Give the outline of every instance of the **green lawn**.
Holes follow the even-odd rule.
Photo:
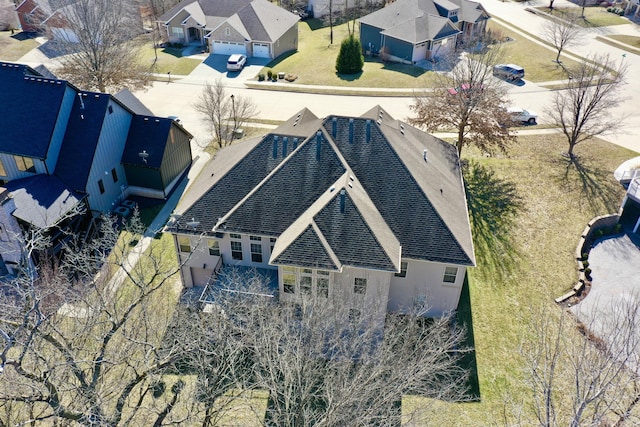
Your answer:
[[[525,365],[519,354],[519,349],[532,318],[532,310],[541,305],[557,316],[561,312],[553,300],[571,288],[577,280],[574,257],[574,251],[584,227],[593,216],[617,212],[625,190],[613,179],[612,172],[623,161],[638,154],[599,140],[585,142],[577,146],[576,152],[580,157],[580,168],[570,164],[559,154],[568,147],[559,135],[523,136],[509,152],[509,156],[485,157],[471,150],[463,151],[463,158],[476,162],[493,173],[496,180],[502,180],[517,190],[521,205],[511,228],[505,226],[498,234],[507,239],[502,243],[491,238],[487,241],[478,238],[480,230],[474,228],[474,241],[478,266],[470,271],[470,297],[481,402],[443,405],[438,418],[438,425],[465,426],[511,425],[533,425],[529,422],[518,423],[510,417],[508,423],[502,423],[504,412],[516,410],[519,403],[531,404],[531,393],[525,386]],[[410,397],[404,403],[408,405],[420,405],[420,398]],[[483,193],[494,188],[489,179]],[[525,405],[524,410],[531,418],[530,407]]]
[[[607,37],[636,48],[640,49],[640,37],[638,36],[622,35],[608,35]]]
[[[306,21],[299,24],[299,36],[298,51],[272,61],[262,72],[266,74],[267,68],[277,72],[281,71],[296,74],[299,78],[294,82],[300,84],[363,87],[389,87],[406,88],[423,87],[430,84],[431,80],[428,72],[421,68],[410,65],[391,63],[384,63],[375,58],[365,58],[364,68],[362,73],[354,75],[337,75],[335,68],[335,64],[341,41],[348,36],[346,24],[333,27],[334,43],[330,45],[330,27],[312,29],[315,21]]]
[[[593,7],[586,7],[584,10],[584,19],[577,21],[579,25],[589,28],[616,25],[629,24],[628,20],[615,14],[606,11],[606,8],[598,6]],[[579,17],[581,13],[581,7],[575,7],[555,8],[551,11],[546,7],[538,7],[537,9],[541,11],[561,18],[570,15],[575,16],[577,13]]]
[[[165,74],[170,71],[172,75],[189,75],[201,61],[196,59],[182,57],[182,49],[176,48],[157,48],[154,53],[153,43],[149,42],[143,45],[140,50],[140,61],[153,67],[153,73],[158,73]],[[155,59],[157,52],[157,60]]]
[[[535,82],[540,82],[566,79],[567,75],[563,68],[554,62],[557,52],[544,41],[545,46],[531,40],[520,34],[510,30],[500,24],[500,22],[495,18],[488,22],[488,29],[513,39],[513,42],[503,43],[502,46],[505,63],[513,63],[521,66],[525,68],[526,74],[525,79]],[[564,56],[566,55],[561,55],[561,61],[565,67],[571,67],[578,64],[574,61]],[[531,36],[536,39],[542,41],[539,37]]]
[[[29,38],[23,33],[16,32],[13,36],[10,31],[0,31],[0,59],[4,60],[13,61],[17,60],[30,51],[38,46],[38,44],[33,38]]]

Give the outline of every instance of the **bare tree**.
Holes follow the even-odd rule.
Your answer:
[[[263,296],[269,293],[259,286],[243,290],[221,291],[214,296],[227,318],[237,329],[236,338],[243,343],[248,359],[244,366],[252,371],[244,387],[267,390],[269,394],[266,423],[280,426],[395,425],[399,422],[401,400],[404,393],[445,400],[465,400],[466,374],[457,362],[465,350],[462,344],[462,331],[453,325],[448,317],[427,320],[419,316],[420,310],[404,315],[390,313],[385,320],[375,318],[364,304],[351,305],[338,290],[339,284],[332,284],[330,294],[325,296],[305,294],[294,302],[279,301]],[[419,415],[404,407],[401,415],[407,419]],[[427,404],[420,409],[427,411],[432,408]]]
[[[257,107],[250,99],[233,94],[229,94],[222,80],[218,79],[213,85],[207,83],[204,88],[202,93],[198,100],[194,105],[194,108],[203,115],[211,130],[215,145],[220,148],[231,144],[238,130],[251,118],[257,114]]]
[[[56,42],[67,55],[60,57],[61,67],[58,74],[85,90],[116,91],[123,88],[138,89],[148,84],[150,67],[143,65],[138,56],[140,45],[133,39],[143,31],[138,6],[129,0],[80,0],[64,9],[64,18],[58,20],[67,31],[56,31]]]
[[[455,129],[457,136],[456,147],[460,155],[465,145],[474,145],[484,152],[490,153],[496,150],[505,151],[509,144],[516,140],[508,125],[511,121],[506,109],[508,100],[504,83],[492,76],[492,68],[500,59],[500,50],[497,46],[472,54],[463,54],[450,72],[437,74],[437,86],[434,91],[415,94],[414,103],[410,107],[415,115],[408,119],[410,123],[431,132]]]
[[[640,340],[638,329],[640,314],[636,298],[625,303],[596,308],[589,316],[579,313],[580,317],[586,324],[568,312],[554,313],[543,310],[533,315],[534,321],[530,328],[531,334],[522,347],[522,354],[529,370],[528,384],[533,394],[532,406],[536,417],[536,424],[546,427],[563,426],[576,427],[580,426],[623,425],[626,421],[636,425],[640,420],[634,410],[640,400],[639,364]]]
[[[550,117],[560,126],[569,146],[567,155],[570,159],[575,160],[574,149],[577,144],[606,133],[618,130],[623,122],[623,118],[613,118],[611,110],[620,104],[624,99],[619,93],[627,71],[627,66],[622,62],[617,64],[607,55],[600,55],[596,54],[587,58],[575,67],[569,69],[570,77],[566,89],[556,91],[551,104],[545,110]]]
[[[582,34],[581,27],[576,23],[579,18],[577,15],[571,14],[566,14],[561,19],[553,17],[544,21],[542,28],[542,36],[556,48],[557,54],[555,61],[559,63],[561,54],[564,49],[576,43]]]
[[[161,352],[162,336],[172,313],[171,298],[177,270],[173,256],[163,254],[165,245],[152,245],[134,266],[129,265],[129,249],[133,240],[139,238],[142,230],[138,221],[119,239],[114,218],[103,221],[100,239],[69,251],[61,265],[40,263],[34,272],[3,282],[0,292],[0,347],[2,358],[0,377],[0,406],[14,415],[22,423],[26,421],[37,423],[46,420],[71,424],[75,422],[85,425],[110,426],[131,423],[143,410],[145,419],[164,419],[175,403],[173,399],[168,401],[151,399],[156,380],[175,359],[175,348]],[[125,281],[119,286],[110,273],[124,266]],[[177,385],[173,390],[174,397],[180,394],[181,388]]]
[[[14,4],[8,0],[0,0],[0,31],[12,30],[16,28],[17,21],[17,17]]]

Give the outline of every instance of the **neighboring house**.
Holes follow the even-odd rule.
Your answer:
[[[386,311],[403,311],[417,304],[429,306],[428,315],[436,316],[456,310],[467,268],[475,264],[465,193],[458,156],[454,146],[391,117],[379,106],[358,117],[330,116],[321,120],[306,108],[264,137],[228,147],[217,154],[179,204],[168,226],[174,237],[182,267],[181,274],[185,287],[208,285],[201,300],[210,303],[214,290],[230,286],[226,278],[238,271],[263,276],[281,301],[295,301],[300,295],[312,294],[322,298],[335,296],[352,305],[368,304],[377,319],[383,319]]]
[[[237,53],[243,54],[249,57],[275,58],[286,52],[297,49],[298,43],[297,24],[299,20],[298,16],[279,7],[266,0],[185,0],[158,18],[166,27],[169,42],[187,44],[195,42],[207,46],[210,53],[226,55]]]
[[[173,120],[150,116],[139,116],[123,102],[108,94],[82,91],[65,81],[40,76],[29,66],[0,62],[0,93],[11,101],[0,116],[0,182],[10,193],[12,202],[3,204],[23,228],[33,227],[47,228],[78,208],[94,216],[113,211],[123,199],[130,195],[164,198],[191,163],[190,140],[192,136]],[[147,129],[145,143],[149,151],[162,154],[162,159],[152,164],[161,171],[161,178],[157,179],[158,171],[151,168],[129,172],[130,153],[138,151],[140,134],[137,122],[151,119],[155,125],[153,131]],[[69,218],[68,225],[81,218]]]
[[[66,42],[79,43],[78,37],[70,26],[67,17],[74,15],[77,0],[23,0],[16,8],[23,31],[34,32],[46,32],[48,38],[52,40],[62,40]],[[143,32],[139,7],[134,5],[131,10],[135,12],[126,17],[122,17],[121,25],[126,25],[131,34],[138,34]]]
[[[476,38],[484,33],[489,16],[479,3],[468,0],[398,0],[360,19],[360,41],[365,51],[382,53],[391,60],[408,63],[413,63],[423,60],[434,60],[452,53],[460,43]]]

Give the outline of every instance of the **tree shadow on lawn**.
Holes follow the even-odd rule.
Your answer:
[[[461,346],[466,349],[459,363],[467,374],[467,390],[465,396],[469,401],[480,401],[480,390],[475,349],[475,343],[469,286],[469,275],[466,273],[455,318],[457,324],[464,332],[464,341]]]
[[[513,226],[513,221],[523,207],[523,200],[518,194],[514,183],[496,176],[493,170],[474,161],[468,161],[463,166],[463,171],[468,207],[474,242],[477,264],[483,266],[480,271],[484,278],[500,283],[512,273],[520,257],[511,239],[511,230]]]
[[[565,157],[561,157],[555,160],[556,164],[563,167],[563,173],[560,178],[561,184],[566,191],[571,191],[580,190],[580,196],[581,204],[586,202],[593,213],[602,212],[603,208],[612,211],[616,211],[620,202],[620,187],[612,177],[612,172],[587,163],[578,157],[571,159]]]

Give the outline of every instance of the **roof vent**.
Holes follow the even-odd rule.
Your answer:
[[[78,93],[78,95],[80,102],[81,106],[79,107],[84,110],[85,108],[85,106],[82,98],[82,94],[80,93]]]
[[[426,163],[428,160],[428,155],[427,157],[428,152],[427,149],[424,149],[423,152],[423,158]]]
[[[352,175],[350,175],[349,178],[350,181],[354,181],[354,176]]]
[[[322,145],[322,135],[320,131],[319,130],[316,134],[316,160],[320,160],[321,151]]]
[[[344,213],[345,211],[345,190],[343,187],[340,192],[340,213]]]
[[[371,120],[367,119],[366,122],[365,132],[366,134],[366,142],[368,142],[370,141],[371,133]]]
[[[354,142],[354,120],[355,119],[351,118],[349,120],[349,142],[352,143]]]

